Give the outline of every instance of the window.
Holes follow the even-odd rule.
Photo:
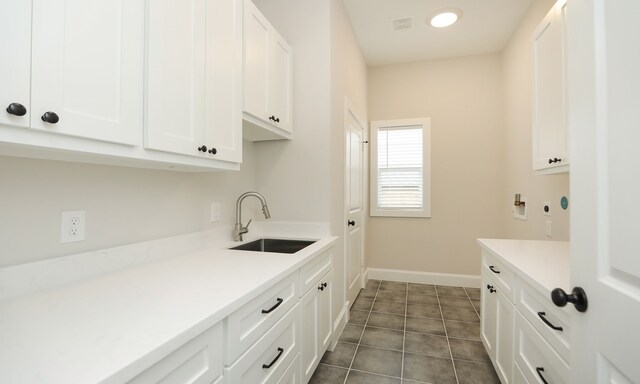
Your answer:
[[[370,216],[409,217],[430,217],[430,118],[425,118],[418,119],[383,121],[376,121],[371,123],[371,182],[370,193],[371,199]]]

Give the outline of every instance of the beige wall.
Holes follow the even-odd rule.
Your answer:
[[[336,246],[342,256],[344,247],[344,234],[346,221],[345,190],[345,98],[349,101],[351,107],[366,124],[367,108],[367,67],[359,48],[346,11],[341,0],[331,0],[331,152],[331,221],[332,231],[339,239]],[[345,275],[345,264],[343,260],[340,265],[335,267],[334,275],[335,281],[344,281],[347,285]],[[338,313],[346,300],[347,293],[345,289],[341,289],[339,300],[334,300],[334,313]]]
[[[504,50],[502,56],[505,104],[504,111],[504,122],[506,129],[505,187],[502,191],[502,200],[500,208],[500,218],[505,224],[505,232],[502,237],[525,239],[549,239],[545,234],[545,220],[552,220],[552,240],[569,240],[569,210],[561,210],[559,202],[563,195],[569,196],[569,174],[535,176],[532,170],[532,138],[531,134],[532,114],[532,70],[531,37],[534,30],[555,2],[554,0],[538,0],[533,2],[530,8]],[[527,221],[514,219],[511,210],[511,202],[515,193],[519,193],[528,199]],[[552,217],[543,216],[543,205],[546,201],[551,202]]]
[[[502,108],[503,96],[501,59],[497,53],[479,56],[369,68],[369,118],[372,122],[377,120],[431,117],[432,138],[432,218],[392,218],[370,217],[368,221],[366,262],[368,267],[418,271],[478,275],[480,260],[476,237],[498,237],[503,233],[499,214],[504,187],[502,174],[505,146]]]
[[[0,156],[0,250],[0,267],[92,250],[105,248],[208,229],[216,226],[232,224],[235,219],[235,200],[240,193],[255,188],[255,161],[251,142],[244,142],[244,161],[241,172],[185,173],[7,157]],[[60,212],[64,210],[86,210],[86,240],[82,242],[60,244]],[[210,223],[210,205],[213,201],[221,204],[221,223]],[[248,210],[257,209],[247,200]]]
[[[293,140],[262,142],[254,144],[258,160],[256,174],[258,191],[264,194],[268,199],[273,220],[314,222],[330,222],[330,160],[332,155],[330,141],[330,26],[329,22],[330,10],[328,2],[314,2],[294,0],[256,0],[255,4],[293,48],[293,130]]]

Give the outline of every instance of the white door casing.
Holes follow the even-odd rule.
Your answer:
[[[640,244],[638,237],[640,206],[637,201],[640,194],[640,152],[637,148],[640,141],[640,75],[640,24],[636,21],[640,10],[640,2],[633,0],[569,0],[567,16],[568,80],[568,111],[572,164],[570,178],[572,197],[571,220],[571,278],[573,286],[581,286],[586,292],[589,304],[586,312],[571,311],[571,383],[640,383],[640,366],[637,353],[640,343]]]
[[[345,271],[347,294],[347,300],[352,306],[360,290],[364,286],[363,275],[364,263],[363,259],[364,245],[364,231],[363,220],[365,216],[364,209],[364,150],[365,132],[364,125],[347,99],[345,105],[345,133],[346,137],[345,148],[346,153],[345,162],[345,207],[346,211],[345,234]]]

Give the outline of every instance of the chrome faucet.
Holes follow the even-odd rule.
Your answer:
[[[270,219],[270,213],[265,199],[260,193],[254,192],[247,192],[240,195],[236,203],[236,221],[235,226],[233,232],[233,237],[234,241],[238,242],[243,241],[243,234],[248,233],[248,228],[251,222],[251,218],[245,227],[243,226],[241,216],[241,208],[243,200],[247,197],[253,196],[259,199],[262,205],[262,210],[264,215],[266,219]]]

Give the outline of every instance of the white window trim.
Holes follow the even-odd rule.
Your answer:
[[[370,145],[369,149],[370,155],[370,216],[395,217],[431,217],[431,118],[418,118],[412,119],[373,121],[370,125]],[[404,126],[422,126],[423,134],[423,200],[421,209],[378,209],[378,133],[380,128],[393,127],[402,127]]]

